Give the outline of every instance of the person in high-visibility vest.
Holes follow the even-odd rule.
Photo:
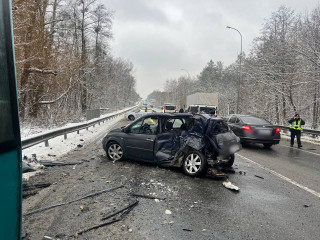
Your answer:
[[[294,116],[294,118],[292,118],[288,121],[291,125],[290,124],[291,140],[290,146],[293,147],[294,143],[294,139],[296,135],[297,137],[298,148],[302,148],[301,141],[301,126],[304,125],[305,125],[305,121],[303,121],[300,117],[298,113],[297,112]]]

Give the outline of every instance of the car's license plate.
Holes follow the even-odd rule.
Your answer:
[[[271,135],[271,131],[269,130],[259,130],[259,132],[258,133],[262,135]]]

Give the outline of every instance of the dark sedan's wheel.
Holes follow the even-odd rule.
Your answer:
[[[266,143],[264,144],[263,144],[265,148],[270,149],[272,145],[273,144]]]
[[[128,118],[128,119],[132,121],[136,119],[135,118],[133,115],[129,115]]]
[[[207,170],[208,166],[207,160],[206,160],[204,155],[200,152],[195,150],[193,150],[187,154],[184,160],[183,165],[183,170],[186,174],[190,176],[195,177],[201,176],[205,174]]]
[[[230,167],[234,164],[235,156],[234,154],[231,154],[228,160],[225,160],[221,165],[224,167]]]
[[[115,161],[121,160],[123,157],[123,151],[121,146],[116,142],[111,142],[107,145],[106,150],[107,156],[110,160]]]

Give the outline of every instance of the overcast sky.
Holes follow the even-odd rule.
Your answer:
[[[179,69],[186,69],[192,77],[197,76],[209,60],[220,61],[227,65],[233,62],[240,51],[240,37],[237,31],[226,29],[227,25],[237,28],[243,35],[243,49],[246,54],[250,51],[252,40],[259,35],[264,19],[270,18],[272,12],[276,11],[282,5],[292,8],[296,13],[304,13],[311,10],[319,4],[319,0],[101,0],[109,10],[115,10],[113,29],[114,38],[111,42],[111,50],[115,56],[130,60],[135,66],[134,74],[137,81],[137,90],[141,97],[145,97],[154,90],[163,90],[163,86],[166,80],[176,78],[187,73]]]

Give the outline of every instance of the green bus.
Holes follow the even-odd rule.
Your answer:
[[[19,121],[18,111],[17,92],[15,72],[15,66],[13,42],[11,8],[11,4],[10,0],[0,0],[0,189],[1,193],[0,200],[0,239],[8,240],[21,238],[22,200],[22,192],[21,143]]]

